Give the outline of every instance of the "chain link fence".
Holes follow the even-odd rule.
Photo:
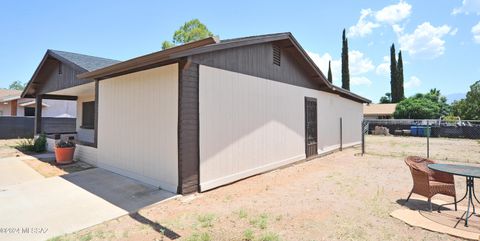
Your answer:
[[[422,120],[384,119],[365,119],[362,123],[362,153],[366,154],[389,157],[390,156],[403,158],[407,156],[413,155],[425,157],[437,160],[441,160],[453,162],[474,163],[480,163],[480,120],[442,120],[426,119]]]

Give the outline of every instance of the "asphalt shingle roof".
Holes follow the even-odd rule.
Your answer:
[[[69,52],[54,50],[49,50],[53,53],[60,56],[61,57],[88,71],[92,71],[112,65],[121,62],[121,61],[110,59],[92,56],[81,54]]]
[[[16,90],[4,89],[0,88],[0,101],[4,101],[6,99],[14,97],[18,97],[20,96],[22,92],[18,90]]]

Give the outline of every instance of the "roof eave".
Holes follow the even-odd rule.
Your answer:
[[[96,79],[122,72],[124,72],[134,68],[139,68],[163,61],[171,59],[171,55],[175,54],[175,53],[207,45],[212,44],[218,43],[218,39],[214,37],[211,37],[192,42],[165,50],[153,53],[138,57],[125,61],[103,68],[88,72],[77,75],[77,78],[82,79]]]
[[[31,78],[22,92],[20,96],[21,98],[25,98],[29,89],[31,86],[33,81],[38,75],[42,66],[48,58],[48,57],[52,57],[62,62],[67,64],[76,70],[82,72],[87,72],[89,71],[68,60],[48,49],[45,54],[40,63],[37,67],[34,73]]]

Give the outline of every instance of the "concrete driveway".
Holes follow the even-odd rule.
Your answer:
[[[95,168],[58,177],[44,178],[33,178],[27,181],[23,180],[20,184],[9,185],[12,179],[0,179],[0,240],[43,240],[63,234],[77,231],[129,213],[135,212],[141,208],[173,197],[175,194],[157,189],[157,188],[99,168]],[[0,169],[0,176],[7,172],[5,169]],[[31,175],[30,171],[25,171],[26,175]],[[22,171],[18,171],[19,176]],[[1,184],[2,180],[6,183]]]
[[[0,191],[6,187],[13,185],[35,180],[44,179],[44,177],[40,174],[31,168],[26,164],[22,161],[24,160],[33,158],[34,157],[25,156],[21,157],[14,157],[0,158]]]

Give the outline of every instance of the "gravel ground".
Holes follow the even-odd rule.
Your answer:
[[[401,207],[411,188],[412,184],[410,173],[403,160],[408,153],[421,154],[421,138],[367,136],[367,155],[360,156],[360,148],[351,148],[326,156],[246,179],[230,185],[199,194],[185,196],[145,208],[137,213],[127,215],[81,231],[53,239],[56,240],[256,240],[459,240],[457,238],[409,226],[398,220],[389,216],[390,212]],[[436,139],[431,142],[440,149],[433,154],[443,156],[442,160],[456,161],[461,160],[480,161],[479,155],[480,145],[477,141],[455,139]],[[456,180],[459,195],[464,192],[465,180],[460,178]],[[412,195],[413,199],[426,200],[420,196]],[[438,197],[450,201],[448,197]]]

